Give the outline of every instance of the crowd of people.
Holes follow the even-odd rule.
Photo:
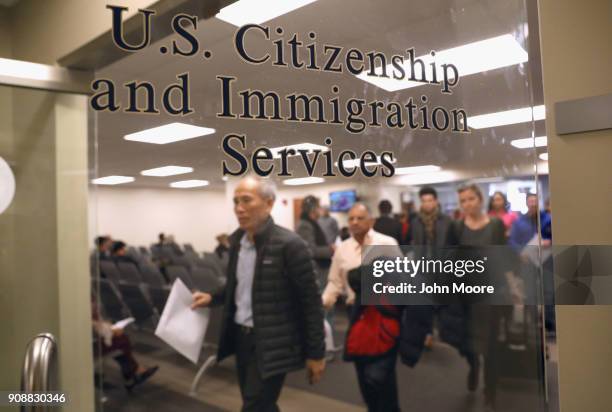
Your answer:
[[[504,194],[498,191],[490,197],[488,210],[484,211],[484,196],[477,185],[462,186],[458,191],[460,215],[451,217],[443,213],[434,187],[421,187],[418,212],[407,211],[394,217],[391,201],[381,200],[377,219],[366,204],[357,201],[348,212],[348,225],[343,229],[314,195],[302,200],[300,218],[294,232],[276,225],[270,215],[275,199],[275,186],[269,180],[248,176],[237,185],[234,195],[234,210],[240,228],[230,235],[219,234],[215,254],[227,260],[227,283],[214,293],[194,292],[192,309],[223,304],[223,322],[220,335],[218,360],[234,354],[244,411],[274,411],[287,373],[305,367],[311,384],[320,380],[330,356],[324,342],[324,319],[333,327],[335,305],[341,300],[349,310],[349,328],[342,348],[344,360],[354,362],[360,391],[369,411],[400,411],[396,370],[398,354],[405,365],[415,366],[424,350],[432,348],[435,324],[440,339],[456,347],[469,366],[466,384],[468,391],[476,391],[483,370],[485,404],[490,411],[495,409],[498,377],[497,347],[496,342],[504,318],[508,316],[507,306],[450,305],[435,307],[370,306],[361,304],[361,271],[364,248],[374,245],[395,247],[398,255],[403,255],[400,246],[407,245],[418,249],[423,257],[432,257],[440,247],[508,245],[520,255],[522,249],[536,241],[548,246],[551,240],[550,211],[538,209],[538,197],[534,194],[526,195],[527,213],[520,215],[511,211]],[[143,382],[158,369],[140,367],[132,355],[129,340],[121,331],[108,330],[108,324],[94,311],[95,330],[102,339],[103,352],[119,350],[118,360],[129,388]],[[124,242],[99,237],[97,243],[99,260],[131,261]],[[172,237],[160,233],[158,246],[179,248]],[[512,280],[508,277],[508,286],[512,294],[519,295]]]
[[[380,218],[375,219],[367,204],[357,202],[348,212],[347,237],[338,242],[342,230],[315,196],[304,197],[299,222],[294,232],[276,225],[270,215],[275,199],[275,187],[269,180],[248,176],[237,185],[234,195],[234,209],[240,228],[229,237],[229,262],[226,286],[215,293],[194,292],[192,308],[224,304],[224,319],[219,347],[219,360],[235,353],[237,371],[244,411],[275,411],[286,373],[306,366],[310,383],[317,383],[326,367],[323,319],[331,320],[334,306],[342,298],[350,309],[349,327],[344,346],[344,359],[354,362],[360,390],[369,411],[399,411],[396,368],[398,352],[406,365],[414,366],[431,337],[433,320],[436,316],[441,338],[456,347],[468,362],[467,390],[474,391],[479,387],[480,368],[484,371],[485,404],[489,410],[495,410],[498,370],[495,341],[499,332],[501,318],[507,315],[506,308],[458,306],[434,307],[369,306],[360,304],[360,271],[364,247],[371,245],[395,246],[401,255],[400,244],[420,246],[421,254],[435,253],[436,246],[461,245],[511,245],[519,249],[539,237],[550,242],[550,214],[538,209],[536,195],[527,195],[527,213],[519,216],[510,211],[505,197],[501,192],[492,196],[488,213],[484,211],[484,196],[477,185],[467,185],[458,190],[461,218],[456,220],[442,213],[434,187],[423,187],[419,193],[420,210],[409,219],[392,217],[391,203],[385,199],[379,203]],[[508,279],[510,290],[518,296],[512,281]]]

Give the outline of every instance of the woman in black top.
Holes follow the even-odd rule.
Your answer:
[[[461,318],[460,324],[464,326],[462,331],[450,333],[455,335],[455,340],[470,366],[467,385],[469,390],[473,391],[477,390],[481,356],[484,362],[485,402],[487,410],[494,410],[495,404],[498,371],[497,364],[497,346],[496,341],[499,331],[500,320],[504,311],[504,306],[465,304],[460,307],[449,307],[450,317],[447,312],[447,319],[454,317]],[[505,226],[500,219],[487,215],[483,210],[483,195],[477,185],[470,185],[462,187],[458,190],[459,202],[464,216],[462,220],[453,222],[453,226],[450,235],[449,244],[459,246],[484,247],[502,245],[506,244]],[[489,278],[497,275],[494,273],[486,273]]]

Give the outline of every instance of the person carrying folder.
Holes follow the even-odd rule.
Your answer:
[[[197,292],[193,294],[192,309],[224,303],[224,310],[218,354],[219,361],[232,354],[236,354],[236,365],[244,412],[256,412],[278,411],[277,402],[287,373],[307,366],[310,383],[319,382],[325,367],[325,354],[323,313],[312,256],[303,240],[293,232],[276,225],[270,215],[275,199],[275,188],[272,182],[258,177],[247,177],[239,182],[234,193],[234,211],[239,223],[239,229],[230,236],[230,246],[227,282],[222,289],[212,294]]]

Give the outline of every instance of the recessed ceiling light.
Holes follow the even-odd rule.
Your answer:
[[[296,151],[301,150],[307,150],[310,152],[315,150],[319,150],[323,152],[330,151],[329,147],[315,144],[311,143],[300,143],[298,144],[271,148],[272,153],[274,158],[281,158],[280,151],[286,149],[292,149]],[[295,155],[299,156],[299,152]]]
[[[216,130],[212,128],[202,127],[176,122],[173,123],[140,131],[135,133],[128,134],[124,136],[124,140],[156,144],[166,144],[207,135],[215,133]]]
[[[141,175],[145,176],[149,176],[162,177],[175,175],[189,173],[193,172],[193,168],[189,167],[175,166],[165,166],[141,171]]]
[[[398,175],[416,174],[423,173],[436,172],[441,170],[440,166],[432,165],[426,165],[422,166],[405,167],[395,168],[395,174]]]
[[[10,59],[0,58],[0,75],[2,76],[22,78],[27,79],[48,81],[53,78],[53,67],[41,64],[24,61]]]
[[[360,167],[361,163],[361,158],[357,158],[355,159],[345,159],[342,161],[343,165],[345,168],[350,167]],[[369,161],[365,162],[366,167],[367,166],[371,166],[382,165],[381,157],[379,156],[378,156],[376,161]],[[395,158],[389,162],[393,164],[397,162],[397,158]],[[340,162],[336,162],[335,164],[336,168]]]
[[[261,0],[239,0],[226,7],[222,8],[216,17],[222,20],[239,27],[248,24],[260,24],[314,2],[315,0],[267,0],[263,4]]]
[[[395,181],[396,184],[407,185],[418,185],[440,183],[445,182],[452,181],[457,179],[457,175],[453,172],[447,171],[438,171],[434,172],[417,174],[406,175],[398,177]]]
[[[321,183],[325,181],[325,179],[320,177],[307,177],[303,178],[298,178],[288,179],[283,181],[283,184],[292,186],[305,185],[312,184]]]
[[[532,108],[528,107],[493,113],[468,117],[468,127],[476,129],[487,128],[499,126],[529,122],[533,120],[536,121],[545,119],[545,105],[539,105]]]
[[[103,177],[97,178],[92,180],[92,183],[98,185],[115,185],[129,183],[135,181],[134,177],[114,175]]]
[[[539,136],[541,137],[529,138],[515,139],[510,142],[512,146],[521,149],[527,149],[537,147],[543,147],[547,146],[547,136]]]
[[[170,182],[170,187],[177,188],[188,188],[203,187],[209,185],[209,182],[206,180],[185,180],[183,181],[179,181],[171,183]]]
[[[548,153],[542,153],[539,155],[539,159],[543,160],[544,161],[548,161],[549,159]]]
[[[461,77],[473,74],[519,64],[528,61],[528,54],[510,33],[500,36],[467,44],[453,48],[436,52],[435,58],[428,54],[417,57],[425,63],[426,73],[426,79],[433,79],[433,75],[431,63],[435,62],[438,80],[443,72],[441,65],[450,63],[456,67]],[[402,80],[367,75],[369,71],[356,75],[360,79],[391,92],[424,85],[429,83],[406,80],[412,76],[410,60],[406,59],[403,66],[407,77]],[[389,63],[386,67],[386,74],[394,73],[394,67]],[[382,67],[377,67],[375,73],[382,74]],[[420,73],[417,73],[416,78],[420,78]]]

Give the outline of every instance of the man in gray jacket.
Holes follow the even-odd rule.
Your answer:
[[[320,205],[317,198],[309,195],[304,198],[301,206],[302,210],[296,232],[307,244],[312,254],[317,266],[318,278],[320,288],[324,288],[327,283],[327,275],[331,262],[331,258],[334,251],[334,246],[329,244],[325,235],[322,229],[318,223]]]

